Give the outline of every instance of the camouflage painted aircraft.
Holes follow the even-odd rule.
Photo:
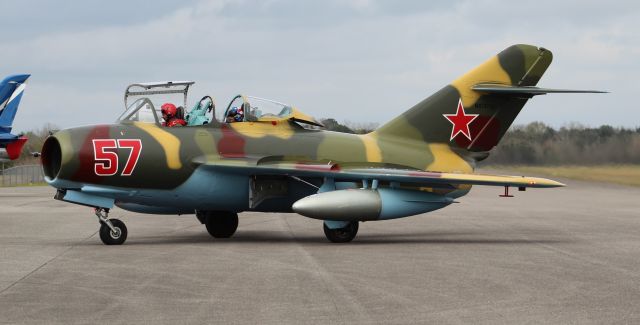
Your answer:
[[[127,236],[127,228],[121,220],[108,218],[109,210],[115,206],[134,212],[156,214],[194,214],[212,236],[218,238],[232,237],[238,226],[238,213],[243,211],[292,212],[324,221],[324,233],[331,242],[350,242],[357,234],[359,222],[402,218],[443,208],[468,193],[472,185],[504,186],[506,197],[511,186],[519,189],[560,187],[561,183],[543,178],[473,174],[477,162],[486,158],[503,136],[526,102],[535,95],[570,92],[596,92],[539,88],[535,86],[553,59],[550,50],[528,45],[515,45],[504,50],[373,132],[361,135],[332,132],[319,129],[322,124],[287,104],[239,95],[232,100],[219,121],[215,117],[215,106],[211,97],[205,96],[185,117],[189,122],[187,127],[164,127],[149,95],[184,93],[185,98],[191,82],[177,82],[131,85],[124,96],[126,109],[116,124],[90,126],[61,130],[47,139],[42,151],[42,162],[47,182],[58,190],[55,199],[93,207],[101,225],[100,236],[105,245],[122,244]],[[277,114],[265,113],[268,107],[280,110]],[[141,97],[131,104],[126,101],[134,96]],[[210,119],[202,117],[214,110]]]

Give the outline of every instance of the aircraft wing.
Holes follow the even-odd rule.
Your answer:
[[[405,169],[361,166],[355,167],[342,167],[338,164],[279,163],[273,164],[250,164],[245,160],[222,160],[205,162],[205,157],[194,159],[195,164],[203,166],[208,169],[222,172],[249,175],[277,175],[303,177],[327,177],[339,181],[352,181],[373,180],[406,183],[412,183],[422,185],[478,185],[544,188],[561,187],[566,185],[559,182],[543,178],[516,176],[494,175],[485,174],[449,173],[435,172]]]

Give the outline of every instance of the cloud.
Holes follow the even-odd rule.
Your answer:
[[[122,110],[122,92],[132,82],[175,79],[191,79],[197,81],[192,97],[193,101],[205,94],[214,94],[220,107],[238,91],[291,103],[314,116],[366,122],[383,122],[398,114],[497,52],[514,43],[530,43],[547,47],[555,53],[554,62],[542,81],[542,86],[596,88],[615,91],[612,95],[554,96],[535,98],[517,119],[518,124],[538,119],[558,126],[573,120],[588,125],[610,124],[632,126],[640,125],[640,112],[626,108],[635,92],[632,71],[639,69],[638,5],[633,2],[618,2],[605,6],[596,1],[519,3],[503,1],[382,1],[368,0],[303,2],[290,0],[253,1],[242,0],[184,2],[158,1],[147,11],[148,4],[136,1],[133,8],[124,8],[119,4],[99,4],[104,12],[114,14],[101,16],[84,6],[64,8],[64,17],[92,17],[81,23],[61,23],[51,18],[31,22],[21,38],[9,37],[0,41],[2,73],[31,72],[33,76],[16,123],[16,128],[29,129],[50,122],[66,127],[77,124],[111,122]],[[30,9],[34,17],[59,16],[46,2],[34,2]],[[25,6],[11,5],[1,16],[25,16]],[[124,18],[114,15],[125,10]]]

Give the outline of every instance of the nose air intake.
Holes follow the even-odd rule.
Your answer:
[[[60,144],[58,140],[55,137],[51,136],[46,140],[41,153],[41,160],[45,176],[49,179],[52,180],[56,178],[61,168],[61,162],[62,154]]]

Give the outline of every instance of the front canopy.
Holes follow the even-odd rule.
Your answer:
[[[258,97],[241,95],[236,95],[229,104],[223,116],[224,122],[230,123],[237,122],[265,122],[290,120],[300,123],[323,127],[323,125],[314,118],[300,111],[296,108],[284,103]]]

